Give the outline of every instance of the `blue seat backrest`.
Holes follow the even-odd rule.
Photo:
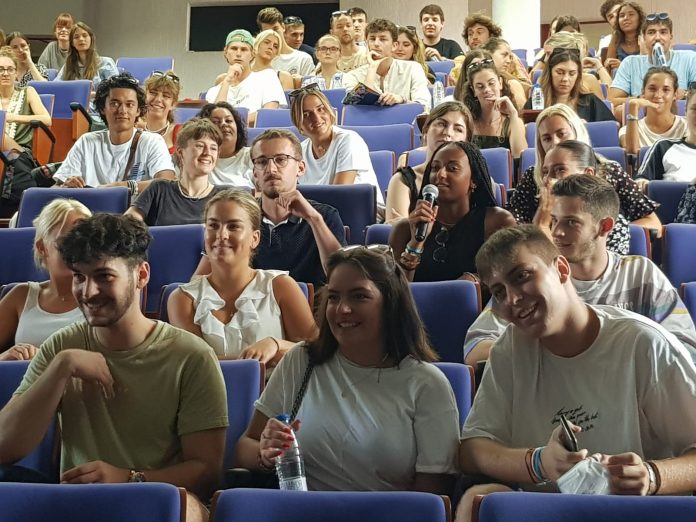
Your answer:
[[[469,366],[462,363],[454,362],[436,362],[435,364],[445,375],[448,379],[453,390],[457,404],[459,415],[459,423],[460,427],[464,424],[471,408],[473,397],[473,369]]]
[[[648,197],[660,204],[656,212],[663,225],[673,223],[677,215],[678,206],[681,199],[689,184],[686,182],[681,182],[662,180],[652,180],[648,182],[647,195]]]
[[[679,288],[682,283],[696,281],[696,250],[693,245],[696,245],[696,224],[671,223],[664,226],[662,261],[662,267],[665,274],[675,288]]]
[[[344,125],[341,127],[357,132],[363,139],[366,143],[370,151],[387,150],[393,151],[397,156],[404,152],[414,148],[414,134],[413,125],[402,123],[378,126],[376,125],[348,126]]]
[[[416,117],[423,112],[423,106],[418,103],[406,103],[386,107],[378,106],[343,105],[343,113],[342,124],[352,126],[385,125],[403,123],[412,124]]]
[[[390,150],[389,151],[383,150],[385,151],[373,151],[369,152],[371,162],[382,194],[386,193],[391,177],[394,173],[396,160],[394,152]]]
[[[48,279],[48,275],[46,271],[35,266],[33,255],[33,248],[35,233],[35,228],[0,228],[0,285],[5,285],[9,283],[32,281],[44,281]]]
[[[47,82],[45,81],[40,82],[34,81],[29,82],[29,85],[33,86],[39,94],[51,94],[55,95],[53,118],[71,120],[73,112],[70,108],[70,103],[77,102],[87,110],[89,106],[92,82],[88,80],[81,80],[63,81],[56,80]]]

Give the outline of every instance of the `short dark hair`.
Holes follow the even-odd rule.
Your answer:
[[[368,15],[366,11],[362,8],[357,6],[355,7],[350,8],[347,10],[347,14],[352,17],[355,15],[360,14],[364,15],[367,20]]]
[[[678,77],[675,71],[667,66],[654,66],[649,68],[644,77],[642,86],[641,93],[645,90],[651,77],[656,74],[665,74],[671,77],[673,83],[673,87],[675,91],[679,89]]]
[[[612,185],[605,180],[596,176],[588,174],[574,174],[558,180],[552,187],[552,192],[554,196],[565,197],[579,197],[583,202],[583,206],[585,211],[592,215],[593,219],[597,223],[604,218],[609,217],[616,220],[618,216],[620,207],[620,203],[618,195]]]
[[[623,0],[605,0],[600,7],[600,14],[603,19],[608,22],[608,14],[615,6],[623,3]]]
[[[78,221],[70,231],[59,241],[58,248],[65,264],[71,268],[80,263],[90,263],[104,259],[115,258],[124,258],[130,267],[134,268],[139,264],[147,260],[147,251],[152,238],[145,223],[131,216],[119,214],[112,214],[100,213]]]
[[[544,231],[535,225],[525,224],[516,226],[504,228],[492,234],[479,250],[475,259],[478,274],[485,283],[489,277],[493,268],[501,265],[513,258],[521,246],[525,246],[528,250],[541,258],[549,266],[561,253]]]
[[[258,28],[261,29],[263,24],[275,25],[275,23],[279,23],[283,24],[284,18],[282,14],[277,8],[273,7],[266,7],[258,12],[256,20]]]
[[[106,79],[100,82],[95,93],[94,102],[96,110],[104,122],[108,126],[104,113],[106,101],[112,89],[120,88],[131,89],[135,91],[138,104],[138,109],[141,117],[145,114],[146,108],[146,103],[145,92],[136,79],[129,72],[124,72]]]
[[[569,26],[573,28],[578,32],[582,32],[581,29],[579,20],[575,16],[571,15],[561,15],[556,18],[556,30],[557,32],[561,30],[565,27]]]
[[[232,105],[225,101],[219,101],[221,102],[208,103],[203,106],[197,115],[197,117],[210,119],[213,111],[217,108],[223,108],[227,110],[232,114],[237,130],[237,137],[235,145],[235,151],[238,151],[247,144],[247,128],[246,123],[237,110]]]
[[[434,4],[425,5],[421,10],[419,14],[419,20],[422,20],[423,15],[427,14],[432,16],[436,15],[440,17],[440,20],[444,22],[445,19],[443,9],[438,5]]]
[[[353,267],[365,278],[373,282],[382,295],[382,337],[385,354],[398,363],[408,356],[420,361],[432,362],[438,360],[438,356],[429,345],[426,332],[418,313],[406,278],[402,269],[395,261],[391,250],[380,252],[362,246],[341,249],[331,254],[327,262],[326,270],[329,283],[333,272],[340,265],[347,264]],[[319,293],[319,305],[316,317],[316,321],[319,326],[318,338],[307,345],[310,357],[315,364],[321,364],[331,359],[338,349],[338,342],[331,331],[326,315],[328,300],[328,293],[325,286]]]
[[[365,34],[366,38],[369,34],[373,34],[381,32],[388,32],[392,35],[392,40],[395,41],[398,39],[398,29],[396,25],[392,21],[385,19],[378,18],[373,20],[368,23],[365,29]]]
[[[643,21],[641,28],[641,34],[644,35],[649,27],[653,25],[662,25],[666,26],[669,30],[670,34],[673,34],[673,20],[669,17],[665,19],[656,18],[652,20],[648,20],[647,17]],[[629,2],[632,4],[635,2]]]

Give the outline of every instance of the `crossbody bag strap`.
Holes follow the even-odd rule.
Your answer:
[[[295,398],[293,404],[290,416],[290,423],[292,423],[295,419],[302,402],[304,396],[314,367],[314,364],[310,358],[306,369],[303,378],[302,382]]]
[[[130,171],[133,166],[138,143],[141,135],[144,132],[140,129],[138,129],[133,137],[129,153],[129,155],[122,181],[127,181]]]

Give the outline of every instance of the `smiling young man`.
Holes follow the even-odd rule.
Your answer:
[[[316,65],[317,61],[315,55],[315,48],[305,43],[304,44],[305,30],[305,25],[302,19],[297,16],[288,16],[283,19],[284,27],[284,32],[283,34],[286,44],[293,49],[301,51],[308,54]]]
[[[422,68],[417,62],[394,59],[392,56],[398,36],[397,27],[393,22],[385,19],[377,19],[370,22],[366,28],[366,34],[368,46],[368,63],[345,74],[342,82],[349,92],[360,82],[381,93],[378,103],[387,106],[410,102],[417,102],[424,106],[424,110],[429,110],[431,103],[431,97],[428,87],[428,81]]]
[[[687,351],[676,338],[659,325],[639,315],[614,306],[588,305],[579,298],[571,281],[571,266],[541,229],[529,224],[496,231],[477,253],[476,263],[480,277],[491,288],[494,311],[510,323],[491,354],[471,411],[461,432],[460,467],[467,474],[484,474],[491,483],[470,487],[460,503],[457,520],[469,520],[472,497],[479,493],[527,487],[558,478],[583,459],[594,453],[609,472],[609,485],[613,493],[643,495],[686,493],[696,489],[696,369]],[[581,449],[575,452],[564,449],[559,420],[562,413],[571,423]]]
[[[677,92],[677,99],[682,99],[690,83],[696,80],[696,53],[688,51],[673,50],[673,22],[667,13],[653,13],[646,16],[641,29],[641,32],[648,55],[635,55],[624,58],[617,70],[607,96],[614,105],[621,105],[627,98],[640,96],[642,88],[643,80],[649,68],[654,65],[652,55],[653,49],[656,43],[660,43],[664,51],[667,66],[676,73],[679,81],[679,88]]]
[[[583,174],[569,176],[557,182],[552,189],[554,197],[551,218],[553,240],[560,252],[569,262],[572,274],[571,281],[581,299],[587,303],[613,305],[642,315],[658,323],[677,337],[696,360],[696,328],[682,300],[667,278],[651,260],[642,256],[620,256],[607,250],[607,239],[616,221],[619,210],[618,196],[610,184],[597,176]],[[493,346],[509,325],[488,306],[479,316],[468,331],[464,348],[464,361],[472,365],[488,358]]]
[[[78,222],[60,242],[58,248],[65,263],[73,272],[72,291],[86,319],[61,330],[44,342],[11,400],[0,413],[0,463],[9,464],[19,460],[37,446],[57,411],[62,437],[61,483],[82,483],[167,482],[186,489],[206,501],[219,484],[228,421],[225,386],[214,351],[197,336],[144,316],[140,308],[140,296],[149,279],[150,269],[146,259],[151,237],[144,223],[124,215],[98,214]],[[202,507],[191,494],[188,508],[205,514]]]
[[[452,59],[464,53],[456,41],[447,39],[441,37],[441,33],[443,29],[445,20],[444,13],[441,7],[435,4],[430,4],[422,8],[419,15],[425,48],[425,56],[427,60],[435,60]]]
[[[65,187],[78,188],[88,186],[127,186],[133,197],[143,190],[156,178],[175,179],[174,168],[164,140],[158,133],[137,131],[135,125],[137,120],[146,110],[144,91],[130,74],[123,73],[102,81],[97,88],[94,101],[96,109],[107,125],[107,129],[84,134],[76,142],[53,177],[55,181]]]
[[[216,85],[207,91],[206,100],[211,103],[226,102],[235,107],[243,107],[249,110],[249,124],[254,125],[257,111],[262,108],[276,108],[287,103],[281,83],[275,71],[271,69],[267,69],[260,71],[252,71],[251,64],[254,58],[254,39],[247,30],[237,29],[230,32],[227,36],[223,53],[228,65],[228,71],[217,78]]]

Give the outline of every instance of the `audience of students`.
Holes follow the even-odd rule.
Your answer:
[[[542,111],[537,118],[535,152],[536,159],[535,165],[528,168],[523,174],[508,204],[508,208],[518,222],[540,224],[543,219],[546,228],[550,225],[549,204],[550,200],[548,196],[550,192],[548,173],[544,173],[545,158],[547,153],[560,142],[576,140],[590,147],[590,139],[585,125],[571,108],[564,104],[557,104]],[[554,169],[551,178],[562,177],[569,174],[582,173],[592,161],[592,155],[597,166],[592,170],[595,174],[607,180],[615,189],[620,198],[621,212],[614,228],[608,240],[608,248],[618,254],[627,254],[630,236],[627,222],[635,223],[650,229],[661,229],[661,223],[655,213],[657,204],[646,197],[637,185],[619,164],[588,153],[578,146],[574,152],[568,151],[560,154],[571,157],[562,159],[564,168]]]

